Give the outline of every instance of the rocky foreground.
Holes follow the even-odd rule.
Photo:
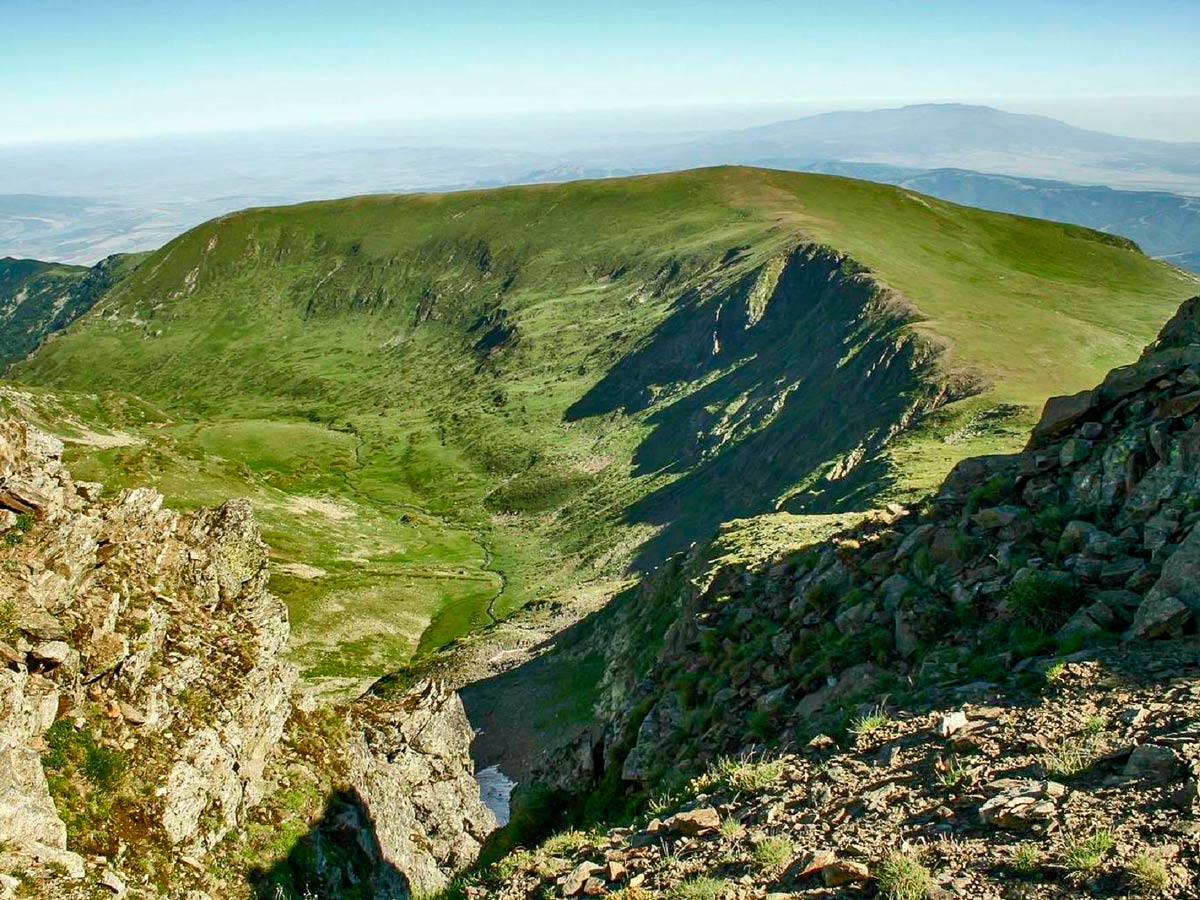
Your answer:
[[[1200,763],[1200,647],[1174,643],[1148,648],[1089,651],[1029,670],[1024,689],[975,682],[944,689],[944,700],[926,713],[894,708],[887,701],[860,714],[837,738],[820,733],[801,746],[718,759],[699,775],[653,796],[648,812],[628,828],[559,834],[532,851],[520,851],[458,887],[462,897],[610,896],[699,900],[877,895],[902,900],[961,897],[1198,896],[1200,826],[1194,814]]]
[[[1116,370],[1096,390],[1050,401],[1024,453],[964,461],[922,508],[879,511],[827,541],[778,555],[762,565],[712,564],[705,547],[663,568],[626,612],[629,622],[661,614],[664,595],[678,608],[650,666],[639,673],[621,651],[609,651],[596,722],[578,743],[559,751],[545,766],[543,781],[589,799],[586,808],[621,823],[619,798],[643,791],[645,813],[628,827],[562,834],[459,882],[458,895],[515,898],[612,895],[690,900],[800,896],[965,897],[1200,896],[1200,639],[1200,301],[1187,302],[1137,364]]]
[[[61,463],[62,445],[46,434],[11,420],[0,424],[0,894],[51,898],[122,897],[203,898],[319,896],[397,898],[439,887],[450,873],[470,863],[496,820],[480,802],[467,750],[472,734],[458,697],[429,682],[393,700],[366,697],[347,708],[298,709],[291,696],[296,674],[282,654],[289,633],[286,607],[267,590],[267,551],[244,501],[184,514],[163,508],[161,495],[141,488],[105,498],[100,485],[74,482]]]

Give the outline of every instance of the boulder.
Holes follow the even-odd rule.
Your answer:
[[[951,736],[968,725],[968,719],[964,711],[959,710],[943,715],[940,719],[937,726],[937,732],[939,736],[946,738]]]
[[[1063,785],[1051,781],[1039,782],[1016,779],[1004,779],[988,786],[993,790],[1000,789],[998,793],[985,802],[979,809],[980,818],[983,824],[1005,829],[1020,830],[1030,829],[1043,825],[1053,817],[1057,809],[1057,803],[1067,792]]]
[[[1178,755],[1170,747],[1154,744],[1141,744],[1133,750],[1123,772],[1125,776],[1157,783],[1164,783],[1173,779],[1179,770],[1180,762]]]
[[[64,641],[56,640],[41,643],[34,646],[29,653],[30,658],[41,665],[51,667],[60,665],[67,661],[71,652],[71,647]]]
[[[1193,617],[1192,609],[1173,596],[1149,595],[1142,602],[1136,611],[1133,623],[1125,634],[1125,640],[1145,640],[1159,638],[1177,638],[1182,636],[1183,630]]]
[[[1002,505],[981,510],[973,515],[971,520],[983,530],[996,530],[1012,524],[1022,515],[1023,510],[1019,507],[1008,505]]]
[[[1200,529],[1193,528],[1164,563],[1160,577],[1147,594],[1147,599],[1168,596],[1173,597],[1195,611],[1200,611]]]
[[[593,862],[585,861],[580,863],[561,879],[562,896],[567,897],[573,897],[583,892],[586,884],[595,874],[603,871],[603,867]]]
[[[1082,438],[1071,438],[1064,442],[1060,451],[1059,459],[1061,467],[1066,468],[1082,462],[1088,458],[1091,452],[1092,446],[1091,442]]]
[[[868,865],[852,860],[836,859],[821,868],[823,881],[826,887],[838,887],[856,882],[865,881],[870,878],[870,871]]]
[[[721,818],[718,812],[712,807],[704,807],[693,810],[680,812],[667,819],[665,824],[668,829],[687,836],[694,836],[718,830],[721,823]]]
[[[1048,440],[1072,428],[1089,413],[1098,399],[1097,392],[1093,390],[1085,390],[1073,395],[1050,397],[1046,402],[1040,420],[1033,430],[1030,446],[1044,446]]]
[[[844,670],[836,679],[802,698],[795,709],[795,715],[802,719],[809,718],[817,714],[836,701],[866,691],[879,680],[881,673],[878,667],[871,663],[861,663]]]

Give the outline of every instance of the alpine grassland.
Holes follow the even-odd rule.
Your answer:
[[[1146,257],[1127,241],[1081,228],[973,210],[887,186],[834,177],[717,167],[667,175],[433,195],[364,197],[234,213],[196,227],[144,260],[84,315],[10,370],[6,400],[66,436],[77,477],[105,481],[109,490],[150,483],[183,508],[245,494],[253,500],[275,560],[273,586],[292,609],[295,654],[310,679],[331,689],[358,685],[511,613],[530,600],[562,597],[578,583],[621,580],[629,565],[649,569],[731,519],[767,513],[834,513],[916,495],[934,485],[959,458],[1018,447],[1046,397],[1088,388],[1113,366],[1130,361],[1196,286],[1194,277]]]

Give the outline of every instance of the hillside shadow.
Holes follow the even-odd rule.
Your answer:
[[[916,320],[912,307],[867,276],[854,262],[821,246],[802,246],[789,253],[775,281],[760,268],[716,296],[682,295],[671,315],[644,344],[615,363],[592,389],[567,410],[569,422],[615,412],[646,413],[650,430],[634,454],[634,475],[671,478],[625,510],[627,523],[660,526],[657,535],[642,546],[633,566],[642,571],[714,531],[722,521],[774,511],[833,512],[863,506],[888,483],[888,471],[878,454],[890,437],[916,414],[946,399],[932,377],[937,350],[902,327]]]
[[[256,900],[307,900],[310,896],[328,900],[408,900],[411,896],[407,876],[385,859],[378,837],[375,822],[366,804],[355,789],[339,790],[330,796],[319,819],[292,847],[286,856],[268,869],[252,870],[247,879]]]

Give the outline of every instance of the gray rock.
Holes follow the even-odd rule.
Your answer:
[[[1127,583],[1129,579],[1145,567],[1145,563],[1138,558],[1125,556],[1109,561],[1103,565],[1100,575],[1100,583],[1109,587],[1118,587]]]
[[[1072,466],[1087,459],[1091,452],[1092,446],[1091,442],[1082,438],[1073,438],[1064,442],[1060,452],[1060,465],[1064,468]]]
[[[861,663],[847,669],[835,680],[801,699],[796,708],[795,715],[802,719],[812,717],[836,701],[866,691],[879,680],[881,673],[877,666],[871,663]]]
[[[901,574],[894,574],[887,578],[880,586],[880,592],[888,609],[895,609],[904,598],[916,590],[917,586],[912,580]]]
[[[1015,522],[1022,514],[1023,510],[1019,507],[1008,505],[1002,505],[981,510],[972,516],[972,521],[981,528],[985,530],[993,530],[1005,527]]]
[[[903,606],[894,611],[893,638],[897,652],[906,659],[911,658],[921,646],[922,640],[920,632],[920,613],[911,606]]]
[[[601,865],[587,861],[580,863],[561,880],[562,896],[567,897],[572,897],[581,893],[585,885],[590,878],[604,869]]]
[[[956,711],[943,715],[938,722],[937,732],[940,737],[949,737],[958,731],[966,727],[968,723],[968,719],[965,713],[961,711]]]
[[[1158,783],[1164,783],[1171,780],[1178,771],[1180,762],[1178,756],[1171,748],[1155,744],[1141,744],[1132,752],[1124,770],[1125,776]]]
[[[114,870],[106,868],[101,875],[97,882],[101,886],[106,888],[119,898],[124,897],[127,892],[127,888],[124,882]]]
[[[1100,530],[1094,524],[1079,520],[1071,520],[1064,528],[1059,540],[1060,547],[1064,553],[1074,553],[1083,550],[1087,545],[1089,538]]]
[[[394,702],[368,697],[356,703],[351,721],[352,735],[348,750],[349,780],[373,818],[382,861],[405,875],[414,894],[423,895],[444,888],[450,874],[473,863],[484,840],[498,825],[494,814],[482,802],[469,751],[474,734],[458,695],[433,682],[425,682]]]
[[[1191,608],[1172,596],[1153,595],[1146,597],[1136,611],[1133,623],[1125,635],[1125,640],[1143,640],[1159,638],[1177,638],[1182,635],[1184,626],[1191,620],[1193,613]]]
[[[45,666],[57,666],[67,662],[72,648],[64,641],[58,640],[44,642],[34,646],[29,654],[32,659]]]
[[[850,607],[837,615],[834,621],[837,628],[842,634],[847,635],[854,633],[860,630],[864,623],[870,619],[873,608],[873,603],[865,602]]]
[[[1164,564],[1161,575],[1147,595],[1148,599],[1168,596],[1173,597],[1195,611],[1200,611],[1200,529],[1193,528]]]
[[[1107,628],[1095,619],[1091,607],[1076,611],[1071,617],[1059,630],[1056,634],[1056,638],[1063,639],[1073,636],[1089,637],[1103,633]],[[1107,608],[1099,604],[1102,609],[1106,610],[1107,614],[1111,619],[1111,612],[1107,612]]]
[[[1073,395],[1048,398],[1038,423],[1034,428],[1031,443],[1036,446],[1044,446],[1045,441],[1070,429],[1090,412],[1098,397],[1096,391],[1086,390]]]
[[[1023,830],[1043,825],[1053,817],[1057,809],[1057,803],[1066,793],[1066,787],[1055,782],[1038,782],[1015,779],[1006,779],[988,786],[993,790],[999,789],[1000,793],[985,802],[978,811],[983,824],[1006,829]]]
[[[931,524],[923,524],[912,530],[900,544],[893,558],[897,561],[911,556],[919,546],[929,541],[935,526]]]

